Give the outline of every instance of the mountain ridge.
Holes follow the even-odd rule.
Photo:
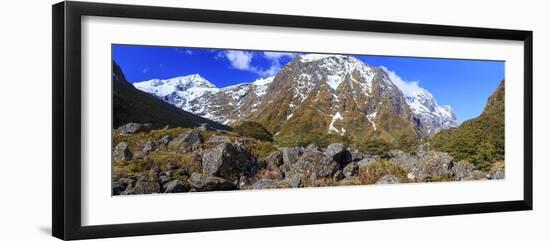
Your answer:
[[[395,133],[392,128],[408,129],[406,136],[412,136],[416,139],[434,134],[444,129],[457,126],[458,122],[451,108],[439,106],[432,95],[424,89],[427,94],[416,96],[407,96],[396,86],[383,68],[371,66],[352,56],[339,55],[307,54],[297,56],[274,76],[240,84],[221,88],[216,87],[198,74],[162,80],[157,79],[135,83],[136,88],[152,94],[169,103],[203,117],[222,123],[232,125],[244,120],[258,121],[277,136],[284,133],[286,123],[294,123],[293,119],[299,118],[303,121],[315,123],[326,130],[321,134],[345,136],[351,132],[364,132],[359,129],[368,129],[368,136],[377,135],[383,139],[394,141],[403,133]],[[312,97],[333,107],[324,106],[321,114],[312,112],[318,104],[312,103]],[[302,112],[307,112],[318,119],[299,117]],[[187,79],[198,79],[198,85],[187,85]],[[159,82],[169,83],[167,87],[162,86],[157,89]],[[170,85],[178,80],[185,80],[176,86]],[[312,109],[300,108],[304,103]],[[353,123],[358,121],[363,124],[358,125]],[[151,83],[157,84],[153,89]],[[400,117],[391,117],[395,114]],[[347,95],[354,96],[349,99]]]

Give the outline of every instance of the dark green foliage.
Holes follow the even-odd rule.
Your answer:
[[[389,151],[395,148],[395,146],[385,141],[381,140],[372,140],[365,143],[359,145],[358,148],[359,150],[372,155],[378,155],[382,158],[388,158],[388,155],[387,157]]]
[[[242,136],[250,137],[258,140],[265,141],[273,141],[273,138],[271,134],[260,124],[256,122],[248,121],[246,121],[234,127],[233,131],[237,133]]]
[[[465,160],[470,162],[475,165],[478,169],[485,171],[489,170],[494,162],[500,160],[504,160],[505,151],[504,146],[504,81],[502,81],[498,88],[488,100],[488,102],[482,114],[476,118],[465,122],[457,128],[450,129],[442,131],[433,137],[430,141],[435,149],[447,152],[452,155],[455,160]]]

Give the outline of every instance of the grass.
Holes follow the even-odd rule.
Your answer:
[[[402,184],[408,182],[407,173],[402,167],[397,164],[390,162],[386,160],[379,160],[367,164],[367,165],[359,168],[358,181],[361,184],[373,184],[377,182],[381,178],[386,175],[392,175],[398,178]]]

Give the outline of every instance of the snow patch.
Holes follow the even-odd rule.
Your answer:
[[[367,115],[367,118],[369,121],[373,126],[374,130],[378,129],[376,127],[376,126],[375,122],[377,114],[376,110],[375,112],[372,113]]]
[[[343,120],[343,118],[340,113],[341,112],[337,112],[332,118],[332,120],[329,126],[329,128],[328,133],[335,132],[339,133],[342,131],[337,129],[334,126],[335,121],[339,120]],[[346,131],[344,130],[341,134],[342,134]]]

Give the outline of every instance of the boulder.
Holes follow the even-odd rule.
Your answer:
[[[388,153],[390,157],[389,161],[393,163],[398,164],[408,171],[408,177],[418,181],[427,181],[432,180],[433,177],[442,178],[448,180],[456,179],[455,175],[453,158],[447,153],[428,150],[418,149],[416,155],[412,155],[399,150],[393,150]],[[459,168],[468,168],[460,164]],[[459,171],[467,172],[468,170],[464,169]]]
[[[132,188],[131,193],[132,194],[143,194],[160,193],[160,186],[158,183],[150,181],[144,180],[138,180],[135,185],[136,186]]]
[[[304,151],[318,151],[319,149],[318,145],[314,144],[309,144],[305,149]]]
[[[356,161],[358,168],[360,168],[367,166],[370,163],[376,161],[375,159],[370,158],[366,158],[361,160],[357,162]]]
[[[181,181],[179,180],[174,180],[164,184],[164,193],[175,193],[188,192],[190,189],[191,188],[189,184]]]
[[[278,180],[266,179],[261,179],[252,184],[252,188],[255,189],[268,189],[285,188],[289,188],[290,186],[287,182]]]
[[[300,157],[298,161],[293,164],[292,163],[292,167],[302,173],[307,177],[330,177],[339,169],[339,164],[332,158],[319,151],[311,151],[305,153]]]
[[[343,166],[347,165],[352,160],[352,156],[351,152],[348,151],[342,143],[331,143],[327,148],[325,152],[326,155],[330,157],[335,161],[339,163]]]
[[[232,182],[228,180],[221,178],[198,173],[194,172],[187,181],[191,186],[193,188],[198,191],[208,191],[229,190],[236,190],[237,186]]]
[[[163,185],[167,183],[171,180],[171,177],[167,175],[163,175],[164,173],[160,175],[159,174],[158,181],[161,185]]]
[[[281,151],[280,152],[279,150],[272,153],[268,156],[265,159],[269,167],[276,167],[280,166],[284,163],[283,159],[283,155]]]
[[[494,163],[489,172],[489,178],[492,179],[504,179],[505,177],[505,168],[504,163],[503,161],[499,161]]]
[[[113,152],[113,160],[116,161],[120,161],[118,160],[124,161],[131,160],[132,158],[132,153],[129,148],[128,144],[125,142],[120,142],[114,147]]]
[[[120,195],[122,192],[126,190],[127,184],[124,183],[119,181],[115,181],[117,182],[112,182],[112,195]]]
[[[243,146],[238,144],[222,143],[213,148],[204,151],[202,157],[202,166],[204,174],[216,176],[231,180],[238,180],[240,176],[247,176],[251,177],[255,175],[258,168],[258,164],[256,158]]]
[[[389,161],[400,165],[406,168],[407,169],[412,169],[416,167],[419,162],[416,156],[411,155],[400,150],[390,150],[388,154],[390,158],[389,157]]]
[[[168,144],[173,138],[169,135],[166,135],[162,137],[158,140],[157,139],[156,145],[160,147],[166,147]]]
[[[232,142],[231,141],[230,137],[226,136],[216,135],[214,135],[210,137],[207,142],[211,144],[228,143]]]
[[[123,177],[118,179],[117,181],[121,183],[123,183],[123,185],[130,186],[130,185],[132,186],[136,183],[137,179],[137,177],[133,176],[129,177]]]
[[[241,176],[239,179],[239,186],[241,189],[246,186],[250,184],[251,180],[250,178],[245,176]]]
[[[390,174],[387,174],[385,175],[376,181],[376,184],[395,184],[400,183],[399,178],[396,177]]]
[[[453,165],[452,170],[454,173],[454,179],[458,180],[462,180],[470,176],[471,172],[475,170],[475,166],[472,164],[466,161],[460,161]]]
[[[469,173],[470,174],[462,179],[467,181],[472,180],[484,180],[488,179],[486,174],[483,172],[479,170],[473,170],[473,171]]]
[[[292,164],[298,161],[298,158],[302,155],[303,151],[303,148],[299,147],[285,147],[280,149],[282,153],[284,163]]]
[[[279,167],[275,166],[267,166],[269,167],[260,170],[258,174],[256,174],[256,177],[259,178],[269,179],[280,180],[284,179],[284,174],[280,169]]]
[[[350,176],[354,176],[358,174],[359,166],[359,164],[355,162],[351,162],[343,168],[342,172],[343,176],[348,177]]]
[[[144,154],[148,154],[150,152],[155,150],[156,148],[156,143],[152,141],[149,140],[147,141],[143,144],[143,148],[142,150]]]
[[[188,151],[196,144],[202,144],[203,142],[203,138],[199,131],[197,130],[190,130],[181,134],[177,137],[168,143],[168,148],[172,150],[181,150]]]
[[[299,188],[303,186],[302,180],[300,176],[301,175],[293,175],[291,176],[287,176],[285,179],[285,180],[289,185],[292,188]]]
[[[136,123],[128,123],[124,125],[119,127],[118,129],[119,133],[125,135],[129,135],[134,134],[140,132],[148,131],[151,129],[152,125],[149,123],[144,124]]]
[[[338,170],[334,173],[333,177],[334,181],[339,181],[345,178],[345,176],[342,171],[343,170]]]

